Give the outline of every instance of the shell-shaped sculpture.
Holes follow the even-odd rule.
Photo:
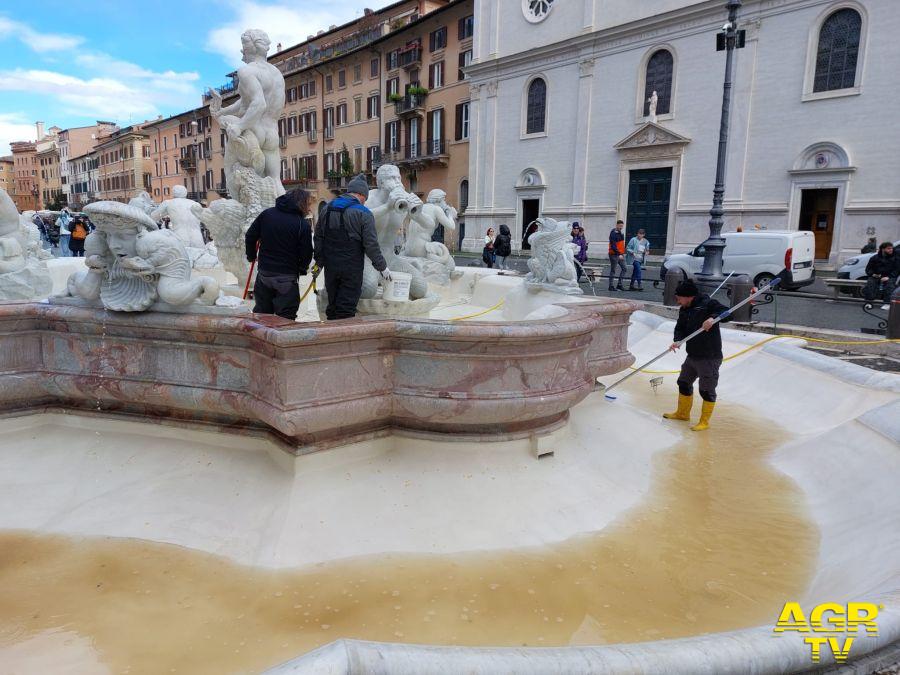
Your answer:
[[[100,297],[105,308],[114,311],[135,312],[148,310],[156,302],[158,296],[155,283],[150,281],[143,277],[126,274],[115,264],[101,284]]]

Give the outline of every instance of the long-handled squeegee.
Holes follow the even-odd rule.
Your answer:
[[[768,284],[754,293],[744,300],[731,307],[714,319],[713,325],[730,316],[734,311],[752,301],[757,297],[774,289],[781,283],[786,275],[787,270],[784,270]],[[605,398],[609,400],[615,400],[616,396],[610,395],[610,391],[638,373],[644,370],[667,354],[672,349],[670,347],[652,359],[614,383],[605,389]],[[682,345],[706,330],[702,327],[676,343],[676,348]],[[602,388],[603,384],[598,382]]]

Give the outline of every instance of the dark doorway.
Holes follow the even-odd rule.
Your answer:
[[[531,246],[527,241],[528,236],[536,230],[536,226],[532,226],[529,232],[529,228],[532,224],[540,215],[540,199],[522,199],[522,212],[521,231],[523,232],[522,247],[523,250],[530,250]]]
[[[669,218],[672,168],[630,170],[630,175],[626,224],[628,238],[634,236],[639,229],[643,229],[650,244],[650,253],[656,255],[665,254]]]
[[[815,259],[820,260],[828,260],[831,251],[838,190],[834,189],[820,189],[802,190],[800,217],[798,229],[802,231],[813,231],[815,238]]]

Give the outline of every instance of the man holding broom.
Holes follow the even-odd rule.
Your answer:
[[[730,320],[728,313],[716,323],[716,318],[728,311],[727,307],[706,295],[701,295],[695,283],[689,279],[678,284],[675,293],[675,299],[680,308],[678,319],[674,331],[674,341],[670,348],[674,353],[680,346],[680,341],[702,327],[704,331],[686,343],[687,356],[682,366],[677,382],[679,390],[677,411],[662,415],[667,419],[689,421],[693,398],[693,383],[699,379],[699,392],[702,399],[702,408],[699,422],[690,428],[695,431],[707,430],[715,405],[719,370],[723,359],[721,334],[718,323]]]

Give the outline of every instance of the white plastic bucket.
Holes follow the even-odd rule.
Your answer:
[[[396,272],[391,271],[391,281],[384,281],[383,299],[387,301],[400,302],[407,302],[409,299],[410,288],[412,277],[410,273]]]

